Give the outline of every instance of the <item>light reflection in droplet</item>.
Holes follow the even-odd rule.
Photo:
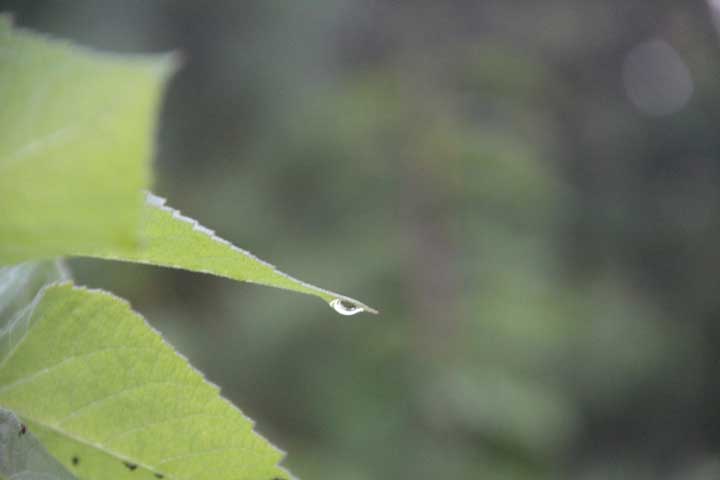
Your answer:
[[[364,309],[347,301],[342,299],[337,298],[332,300],[329,304],[335,311],[342,315],[349,316],[359,313],[364,311]]]

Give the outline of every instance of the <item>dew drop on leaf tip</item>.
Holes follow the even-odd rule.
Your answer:
[[[337,298],[332,300],[329,304],[335,311],[342,315],[349,316],[354,315],[361,312],[367,311],[371,313],[377,313],[375,312],[355,304],[347,300]]]

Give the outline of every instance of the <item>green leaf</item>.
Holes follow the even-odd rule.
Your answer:
[[[110,251],[93,253],[89,256],[171,267],[212,274],[240,281],[246,281],[318,296],[338,309],[344,307],[347,315],[363,311],[377,313],[374,309],[343,295],[316,287],[285,274],[249,253],[216,236],[213,231],[201,226],[195,221],[166,206],[164,199],[148,193],[145,223],[143,233],[144,242],[141,247],[133,252],[118,253]]]
[[[149,165],[157,105],[166,79],[174,64],[169,56],[137,56],[102,54],[21,30],[13,30],[7,17],[0,17],[0,150],[0,203],[3,217],[0,223],[0,266],[27,260],[69,255],[98,257],[147,263],[198,271],[319,296],[344,314],[374,310],[352,299],[308,284],[283,274],[270,265],[220,239],[204,228],[160,204],[154,196],[150,206],[145,205],[143,198],[150,182]]]
[[[107,293],[63,284],[46,287],[32,305],[0,334],[0,405],[13,410],[56,458],[81,479],[151,479],[155,478],[199,480],[268,480],[289,478],[289,474],[277,465],[283,454],[253,431],[251,421],[220,395],[217,387],[209,383],[180,356],[125,302]]]
[[[102,54],[11,27],[8,17],[0,17],[0,200],[2,219],[0,226],[0,264],[11,264],[26,260],[64,255],[72,251],[103,247],[123,251],[133,249],[139,242],[139,227],[142,217],[143,191],[149,183],[155,114],[163,85],[173,66],[169,56],[138,56]]]
[[[0,475],[11,480],[73,480],[77,478],[66,470],[55,458],[50,455],[35,437],[18,418],[12,411],[0,408]]]

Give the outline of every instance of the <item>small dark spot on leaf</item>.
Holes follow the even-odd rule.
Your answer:
[[[21,424],[20,426],[19,435],[23,435],[26,434],[27,430],[27,428],[25,424]]]
[[[124,464],[129,470],[133,471],[139,467],[135,464],[125,461]]]
[[[155,473],[154,476],[159,479],[165,478],[164,477],[164,475],[160,473]]]
[[[80,461],[79,457],[75,456],[73,456],[72,459],[72,463],[75,467],[76,466],[78,465]]]

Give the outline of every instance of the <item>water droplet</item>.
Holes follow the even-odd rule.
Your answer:
[[[332,308],[341,315],[350,316],[364,311],[364,308],[356,305],[346,300],[337,298],[328,303]]]

